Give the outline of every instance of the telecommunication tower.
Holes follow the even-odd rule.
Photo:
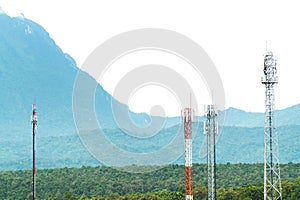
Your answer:
[[[37,126],[37,119],[36,110],[37,106],[38,105],[34,104],[32,106],[32,114],[31,118],[33,135],[33,161],[32,178],[32,192],[33,198],[31,199],[35,200],[36,198],[36,160],[35,156],[36,148],[36,143],[35,138]]]
[[[183,111],[184,131],[185,151],[185,176],[186,200],[193,200],[193,193],[192,186],[193,188],[192,177],[192,109],[190,108],[185,108]]]
[[[278,83],[277,71],[276,64],[276,59],[271,51],[267,51],[264,57],[264,75],[261,82],[265,85],[265,109],[264,132],[264,200],[275,200],[282,199],[282,192],[280,176],[280,168],[278,152],[278,138],[274,115],[275,115],[275,106],[274,85]]]
[[[216,198],[216,150],[215,146],[216,140],[216,136],[218,133],[218,128],[217,121],[216,116],[217,118],[217,112],[214,105],[209,105],[205,107],[205,114],[207,119],[204,123],[204,132],[207,138],[207,161],[208,181],[208,200],[215,200]]]

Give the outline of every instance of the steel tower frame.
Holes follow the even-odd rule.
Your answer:
[[[204,123],[204,132],[207,138],[207,161],[208,181],[208,200],[215,200],[216,198],[216,146],[215,148],[216,141],[216,137],[218,133],[218,126],[216,116],[217,118],[217,112],[214,105],[209,105],[205,107],[205,114],[207,118],[207,119]]]
[[[36,109],[37,105],[35,104],[33,104],[32,107],[32,112],[31,121],[32,125],[33,141],[33,160],[32,177],[32,199],[35,200],[36,198],[36,138],[35,138],[37,126],[37,120]]]
[[[275,200],[282,199],[282,191],[280,175],[280,168],[278,148],[278,134],[275,121],[275,100],[274,85],[278,83],[276,60],[272,52],[271,51],[267,51],[264,57],[264,76],[261,81],[265,86],[265,109],[264,132],[264,200]]]
[[[185,190],[186,196],[186,200],[193,200],[193,193],[192,168],[192,109],[190,108],[185,108],[183,111],[184,132],[185,150],[185,184],[186,192]]]

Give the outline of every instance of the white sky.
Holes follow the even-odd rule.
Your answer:
[[[221,1],[199,1],[153,0],[149,1],[137,0],[118,1],[114,0],[107,1],[91,0],[82,1],[70,0],[47,0],[41,1],[35,0],[0,0],[0,5],[5,12],[11,15],[22,13],[28,18],[42,25],[61,48],[65,52],[69,54],[76,60],[79,67],[93,50],[104,41],[120,33],[140,28],[160,28],[172,30],[183,34],[195,41],[205,50],[214,62],[221,76],[225,89],[227,107],[234,107],[249,111],[264,112],[264,86],[260,83],[260,79],[263,74],[263,55],[266,49],[266,41],[268,41],[268,49],[273,51],[277,58],[279,83],[276,87],[276,107],[280,109],[300,103],[300,96],[298,80],[300,69],[300,64],[298,60],[300,43],[300,4],[296,1],[264,1],[260,0],[250,1],[231,0]],[[156,87],[151,88],[146,87],[139,90],[132,97],[129,103],[131,109],[138,112],[142,111],[149,112],[152,104],[160,104],[165,107],[167,115],[178,115],[178,106],[175,99],[170,92],[164,92]],[[112,93],[115,85],[125,72],[116,74],[117,64],[110,69],[115,74],[107,73],[100,82],[106,90]],[[211,102],[204,90],[201,94],[197,94],[199,109],[203,110],[203,105]],[[135,56],[138,61],[132,58],[118,61],[125,65],[136,66],[140,63],[139,56]],[[155,62],[173,63],[172,57],[167,61],[158,59],[163,55],[152,55]],[[199,84],[196,81],[190,84]],[[127,61],[131,59],[131,63]]]

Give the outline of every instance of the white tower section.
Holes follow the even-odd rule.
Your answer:
[[[207,138],[207,159],[208,179],[208,200],[215,200],[216,198],[216,150],[215,146],[216,142],[216,137],[218,133],[218,126],[216,116],[217,118],[217,112],[214,105],[209,105],[205,107],[205,114],[207,118],[207,119],[204,123],[204,133],[206,134]]]
[[[271,51],[267,51],[264,57],[264,76],[262,79],[262,84],[264,84],[266,89],[265,92],[265,109],[264,132],[264,200],[275,200],[282,199],[282,192],[280,176],[280,171],[278,151],[278,138],[277,131],[275,123],[275,106],[274,85],[278,83],[277,70],[275,57]]]

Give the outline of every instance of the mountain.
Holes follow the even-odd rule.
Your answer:
[[[263,127],[264,125],[264,113],[256,112],[248,112],[238,109],[230,107],[224,111],[221,111],[219,114],[223,116],[225,113],[225,120],[224,125],[227,126],[249,127]],[[300,125],[300,104],[299,104],[280,110],[276,110],[276,125],[279,126],[296,125]]]
[[[2,87],[0,93],[1,97],[1,102],[0,107],[2,111],[1,123],[13,126],[17,123],[24,125],[28,124],[28,115],[31,111],[31,104],[36,100],[38,104],[38,110],[41,121],[41,126],[51,130],[55,126],[63,134],[68,134],[69,129],[75,130],[73,124],[72,102],[74,82],[79,73],[88,81],[96,83],[96,81],[87,74],[78,69],[74,60],[67,54],[62,51],[49,36],[49,34],[39,25],[34,22],[23,17],[16,17],[12,18],[3,13],[0,16],[0,79]],[[104,123],[104,128],[112,128],[117,126],[109,122],[113,121],[111,106],[112,97],[98,84],[95,94],[98,98],[97,99],[96,105],[101,105],[101,111],[98,112],[99,117],[105,116]],[[144,118],[150,117],[143,113],[139,114],[131,113],[132,117],[138,125],[145,125]],[[127,106],[117,102],[117,106],[121,109],[128,109]],[[57,120],[59,118],[63,120]]]
[[[71,106],[72,89],[75,76],[78,70],[75,61],[68,55],[63,53],[62,51],[49,36],[49,34],[39,25],[31,21],[24,18],[11,18],[4,14],[0,14],[0,45],[0,77],[2,88],[0,92],[1,97],[1,102],[0,107],[2,111],[1,124],[5,126],[4,132],[8,127],[12,127],[16,128],[22,126],[27,127],[32,102],[37,101],[41,116],[48,116],[42,118],[42,126],[52,129],[58,112],[63,113],[68,118],[72,117]],[[44,122],[43,119],[50,120]],[[52,125],[47,127],[47,124]]]
[[[219,134],[216,148],[217,158],[217,163],[233,163],[263,163],[263,127],[252,128],[238,127],[223,127],[222,132]],[[89,154],[77,135],[39,137],[37,139],[37,168],[58,168],[69,167],[96,166],[101,164]],[[168,129],[164,130],[154,138],[148,139],[147,142],[129,137],[120,130],[116,129],[110,130],[104,130],[110,141],[114,141],[114,145],[118,146],[125,151],[141,153],[150,153],[159,150],[164,147],[174,138],[174,133],[179,129],[178,125]],[[1,160],[0,171],[6,170],[27,169],[31,169],[31,146],[20,140],[6,140],[4,144],[1,140],[1,148],[6,151],[5,155],[1,155]],[[294,126],[283,126],[278,128],[279,136],[279,147],[280,163],[286,163],[292,162],[295,163],[300,163],[299,151],[300,141],[300,126],[292,125]],[[205,136],[202,131],[202,124],[200,124],[199,131],[193,133],[194,137],[193,144],[193,163],[205,163],[206,159],[205,154],[200,153],[200,149],[205,146]],[[115,162],[119,165],[127,164],[122,157],[115,156],[110,158],[111,162]],[[184,156],[182,155],[178,159],[164,163],[184,164]],[[177,147],[183,152],[184,144]],[[162,155],[160,159],[164,159],[170,155]],[[157,160],[157,162],[163,162],[163,160]],[[107,148],[102,151],[107,152]],[[153,158],[149,157],[150,162]],[[104,155],[111,156],[108,153]],[[132,159],[130,162],[135,163]]]
[[[158,117],[151,118],[144,113],[134,113],[128,110],[127,105],[122,104],[117,101],[100,86],[96,82],[91,76],[77,68],[75,61],[67,54],[62,51],[49,36],[42,26],[22,16],[18,17],[11,17],[0,11],[0,82],[1,86],[0,95],[0,108],[2,112],[0,118],[0,170],[5,169],[4,165],[12,167],[26,163],[31,158],[31,140],[32,136],[31,131],[30,116],[32,103],[37,102],[38,106],[37,114],[39,118],[37,140],[56,141],[44,146],[38,146],[44,143],[37,143],[37,147],[43,152],[42,157],[47,156],[48,153],[55,157],[53,162],[58,160],[61,164],[58,166],[63,166],[67,160],[60,161],[62,156],[71,152],[74,153],[75,149],[65,150],[66,146],[75,141],[76,145],[83,147],[78,136],[72,112],[73,92],[75,81],[78,76],[83,77],[84,81],[81,85],[92,84],[96,85],[95,92],[96,99],[95,103],[97,120],[101,123],[101,128],[113,129],[117,127],[111,105],[113,101],[121,119],[129,113],[131,118],[137,126],[142,128],[147,126],[150,121],[163,120]],[[79,154],[92,159],[91,155],[85,149],[78,153]],[[83,117],[82,121],[87,129],[92,126],[87,119]],[[79,101],[85,102],[87,98],[84,95],[84,90],[79,96]],[[179,122],[174,119],[164,125],[169,127]],[[82,112],[80,116],[84,117],[87,112]],[[7,161],[13,159],[13,163]],[[59,140],[61,143],[54,143]],[[70,140],[67,136],[72,136]],[[70,158],[72,164],[73,158]]]
[[[144,113],[132,113],[127,106],[117,101],[109,94],[91,77],[86,73],[77,68],[75,61],[58,47],[43,27],[30,20],[23,17],[11,17],[0,11],[0,107],[1,111],[0,122],[0,170],[30,169],[32,156],[32,137],[30,119],[32,102],[37,102],[38,106],[37,113],[39,118],[37,138],[37,168],[46,168],[93,166],[102,164],[91,155],[82,141],[82,137],[86,137],[100,147],[101,144],[94,140],[93,135],[99,135],[100,128],[92,128],[95,124],[91,122],[86,107],[81,108],[78,120],[82,123],[83,133],[79,138],[74,121],[73,104],[74,85],[79,75],[86,81],[82,83],[96,85],[95,92],[94,104],[86,104],[90,107],[95,108],[95,115],[104,133],[104,138],[115,147],[134,153],[147,153],[159,151],[173,142],[176,137],[181,138],[182,128],[179,124],[180,117],[167,118],[151,117]],[[230,108],[225,111],[226,115],[225,123],[219,138],[217,147],[218,157],[218,162],[223,163],[229,162],[233,163],[244,162],[251,163],[262,162],[263,128],[263,113],[249,113],[234,108]],[[300,119],[299,115],[300,105],[297,105],[277,112],[280,137],[280,144],[285,145],[280,151],[283,156],[281,160],[285,162],[299,162],[299,143]],[[193,153],[195,162],[205,162],[205,158],[198,156],[204,139],[202,123],[200,123],[197,132],[194,128],[194,136]],[[143,138],[144,135],[131,135],[132,132],[143,134],[153,131],[147,127],[148,123],[161,121],[165,123],[156,135]],[[125,126],[121,131],[114,119],[114,114],[112,110],[112,101],[119,114],[120,123]],[[77,95],[79,105],[89,103],[84,89]],[[129,115],[137,127],[129,132],[125,116]],[[176,163],[183,163],[183,156],[178,156],[172,161]],[[159,159],[163,161],[169,155],[164,153]],[[109,159],[115,159],[122,165],[121,159],[117,156]],[[183,145],[179,144],[178,149],[183,152]],[[199,122],[203,121],[205,117],[199,117]],[[110,149],[100,149],[108,153]],[[219,114],[224,116],[224,111]],[[136,162],[133,158],[132,163]]]

